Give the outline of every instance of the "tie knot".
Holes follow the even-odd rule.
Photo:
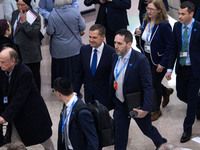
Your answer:
[[[184,26],[185,31],[187,29],[189,28],[186,26]]]
[[[94,53],[98,52],[97,51],[97,49],[94,49]]]

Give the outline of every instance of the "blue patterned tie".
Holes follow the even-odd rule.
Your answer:
[[[93,55],[92,63],[91,66],[91,70],[92,76],[94,76],[96,71],[97,59],[97,50],[95,48]]]
[[[184,26],[185,32],[184,30],[183,36],[182,47],[181,52],[183,53],[188,51],[188,33],[187,28],[188,30],[187,26]],[[184,66],[186,63],[187,56],[185,57],[180,57],[180,61],[178,62],[182,65],[180,66]]]

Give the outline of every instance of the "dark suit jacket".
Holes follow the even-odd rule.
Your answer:
[[[200,23],[197,21],[195,21],[193,27],[190,39],[189,52],[191,64],[193,74],[196,78],[200,78],[200,48]],[[180,56],[180,52],[182,47],[182,25],[180,22],[176,22],[173,29],[173,34],[171,44],[169,50],[169,59],[168,68],[172,70],[175,62],[176,59],[177,61],[177,63],[175,71],[177,73],[179,65]]]
[[[150,39],[152,40],[151,45],[151,59],[153,64],[156,65],[160,64],[162,66],[167,67],[168,59],[168,48],[170,44],[172,35],[172,32],[171,25],[166,21],[163,22],[158,25],[155,25],[152,32]],[[144,42],[141,38],[143,37],[141,36],[140,35],[140,39],[139,43],[141,51],[144,53]],[[142,26],[142,34],[147,24],[146,20]]]
[[[113,47],[112,47],[108,45],[104,44],[104,46],[102,54],[96,71],[94,77],[92,76],[90,67],[90,63],[92,51],[92,47],[89,45],[85,45],[81,47],[80,54],[80,64],[77,70],[78,70],[75,77],[75,81],[73,86],[75,92],[79,93],[82,83],[84,84],[84,94],[86,103],[91,102],[92,100],[92,94],[93,94],[95,99],[96,99],[101,103],[106,106],[108,106],[108,100],[109,80],[111,69],[112,54],[115,52]]]
[[[78,116],[78,120],[79,121],[75,120],[75,111],[77,106],[80,105],[84,104],[82,100],[79,99],[75,104],[73,107],[72,112],[70,117],[69,126],[69,138],[73,147],[74,150],[98,150],[98,139],[95,126],[94,123],[93,117],[90,111],[86,109],[84,109],[80,110]],[[58,139],[58,150],[65,150],[65,143],[62,143],[62,135],[61,131],[62,125],[62,119],[61,120],[60,118],[58,133],[59,138]],[[61,114],[61,119],[62,117],[62,115]]]
[[[5,110],[1,115],[7,122],[13,121],[19,135],[25,145],[28,146],[38,144],[43,142],[50,138],[52,134],[51,128],[52,124],[50,116],[47,108],[44,101],[39,92],[34,81],[32,73],[30,69],[24,64],[19,62],[14,68],[12,74],[9,86],[8,93],[5,90],[7,83],[5,72],[1,71],[1,77],[0,92],[4,96],[8,96],[8,101],[9,103]]]
[[[131,0],[114,0],[111,2],[106,2],[106,4],[101,5],[98,14],[96,23],[98,23],[104,25],[106,25],[101,23],[106,23],[101,19],[107,18],[107,21],[106,19],[109,28],[111,31],[115,31],[115,32],[123,28],[127,28],[128,22],[127,12],[126,9],[130,9],[131,7]],[[106,12],[107,9],[107,14]]]
[[[147,111],[151,111],[153,94],[152,80],[150,66],[148,59],[142,54],[132,49],[132,52],[128,63],[127,66],[124,77],[123,90],[123,95],[125,99],[125,104],[126,102],[126,95],[130,93],[133,93],[141,91],[142,92],[143,104],[142,108],[140,109]],[[113,81],[115,80],[114,75],[114,70],[116,63],[118,59],[118,55],[114,53],[113,58],[113,63],[111,76],[110,81],[110,85],[112,97],[115,97],[115,91],[113,87]],[[128,107],[127,110],[128,112]]]
[[[15,45],[16,43],[19,47],[22,59],[25,64],[30,63],[36,63],[41,61],[42,59],[41,51],[40,46],[40,41],[39,36],[40,32],[41,24],[40,16],[31,9],[30,9],[37,17],[37,19],[30,25],[31,24],[27,22],[23,22],[25,23],[19,25],[19,30],[15,33],[15,37],[13,35],[14,34],[13,29],[14,24],[20,12],[19,11],[19,10],[14,11],[12,15],[11,26],[12,26],[12,37],[13,41],[14,39],[15,38],[16,42]]]

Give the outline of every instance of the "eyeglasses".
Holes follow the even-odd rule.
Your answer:
[[[152,12],[156,11],[158,9],[154,9],[152,8],[146,7],[146,10]]]
[[[23,7],[27,5],[25,4],[21,4],[17,3],[18,8],[19,6]]]

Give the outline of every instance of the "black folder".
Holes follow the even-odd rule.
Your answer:
[[[136,93],[131,93],[126,95],[127,105],[129,112],[133,110],[133,108],[138,108],[142,106],[143,102],[143,101],[142,97],[141,92],[134,92]]]

